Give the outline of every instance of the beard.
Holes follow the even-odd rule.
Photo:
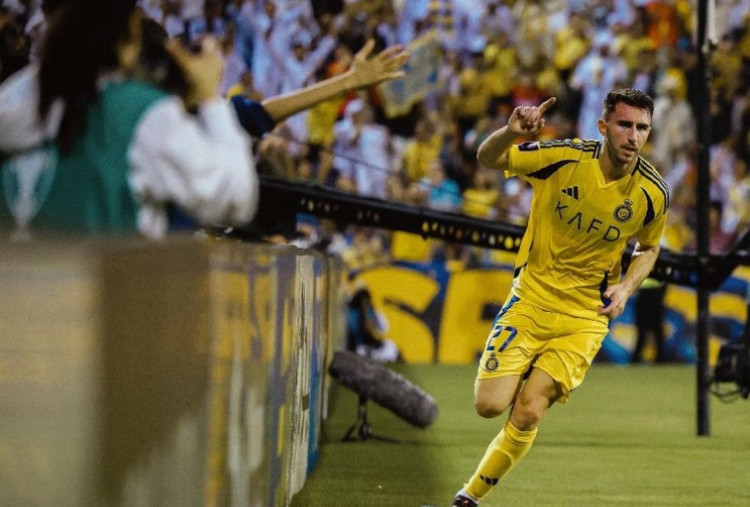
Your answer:
[[[617,145],[613,140],[609,134],[606,137],[607,152],[610,159],[613,162],[631,167],[637,159],[639,152],[638,148],[628,145]],[[631,151],[626,151],[625,147],[633,149]]]

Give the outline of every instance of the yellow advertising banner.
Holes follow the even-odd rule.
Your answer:
[[[376,310],[385,319],[388,338],[394,341],[406,361],[413,363],[469,364],[475,361],[482,351],[494,318],[508,295],[513,277],[513,266],[509,264],[443,272],[428,263],[407,263],[381,266],[362,271],[358,279],[370,290]],[[720,346],[724,343],[740,340],[747,317],[746,295],[750,286],[750,268],[740,266],[710,297],[711,335],[710,339],[711,363],[715,362]],[[695,361],[695,327],[697,308],[695,289],[670,284],[666,290],[664,323],[667,360],[688,363]],[[622,363],[630,362],[637,335],[634,311],[636,294],[629,301],[624,314],[610,323],[610,332],[605,340],[598,360]]]

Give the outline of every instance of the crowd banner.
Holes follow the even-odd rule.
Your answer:
[[[398,346],[406,362],[419,363],[432,362],[466,364],[476,362],[483,349],[493,320],[508,295],[513,277],[513,265],[501,263],[482,267],[449,270],[443,262],[425,263],[399,262],[367,269],[358,273],[358,279],[370,289],[375,307],[386,318],[389,336]],[[711,328],[710,357],[713,364],[723,343],[741,341],[747,315],[746,299],[750,282],[750,268],[740,266],[710,297]],[[695,361],[696,290],[688,287],[669,285],[666,290],[664,327],[667,360],[690,363]],[[623,314],[610,323],[610,329],[597,360],[619,363],[629,363],[637,338],[634,312],[636,293],[630,299]],[[647,354],[652,355],[654,347],[647,347]]]
[[[318,458],[322,423],[327,415],[327,364],[343,343],[343,271],[338,260],[311,251],[212,239],[183,238],[154,243],[137,240],[75,241],[2,245],[0,252],[0,431],[0,490],[7,505],[72,506],[116,505],[160,506],[287,506]]]
[[[438,75],[440,59],[440,43],[438,33],[432,29],[409,44],[408,49],[410,56],[403,69],[406,75],[402,78],[382,83],[379,87],[383,100],[385,113],[389,117],[395,117],[407,114],[413,105],[419,101],[429,92],[437,88],[438,84]]]

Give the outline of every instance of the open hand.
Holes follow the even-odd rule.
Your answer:
[[[352,88],[357,89],[377,84],[381,82],[403,77],[406,73],[401,69],[409,57],[409,53],[400,45],[391,46],[373,57],[369,58],[370,54],[375,46],[375,41],[370,38],[355,56],[350,70],[349,71],[352,81]]]

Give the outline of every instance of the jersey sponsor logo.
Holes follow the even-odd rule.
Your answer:
[[[582,211],[578,211],[571,215],[569,210],[566,211],[569,205],[564,205],[558,200],[554,210],[560,220],[570,227],[575,227],[578,231],[583,231],[587,234],[599,234],[603,240],[610,242],[617,241],[621,235],[621,231],[616,225],[607,224],[603,221],[595,217],[585,217]]]
[[[575,186],[566,188],[562,190],[562,193],[571,197],[577,200],[578,200],[579,196],[578,187],[577,185]]]
[[[629,221],[633,217],[632,201],[628,199],[625,199],[624,203],[616,207],[614,212],[614,216],[616,220],[622,223]]]

